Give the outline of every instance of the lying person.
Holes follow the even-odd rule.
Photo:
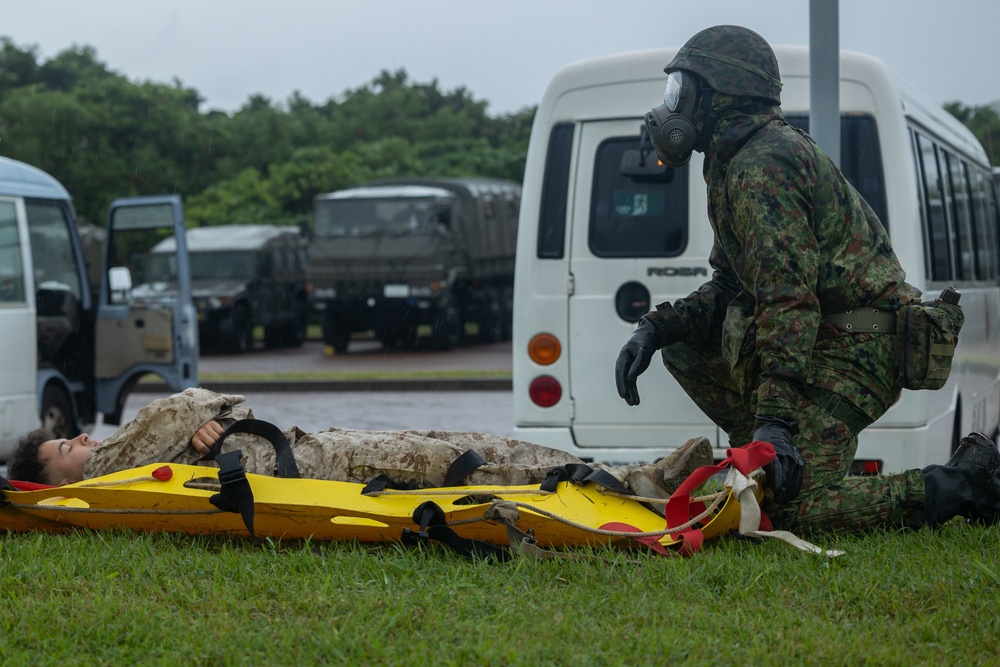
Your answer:
[[[443,486],[452,463],[471,448],[487,461],[467,475],[461,483],[469,485],[509,486],[541,483],[553,468],[584,462],[566,452],[501,436],[469,432],[437,431],[369,431],[335,428],[308,434],[293,426],[284,431],[302,478],[367,483],[383,475],[394,485],[405,488],[430,488]],[[91,440],[85,433],[71,440],[54,438],[42,428],[21,437],[8,468],[10,479],[55,485],[62,485],[152,463],[196,464],[211,451],[227,428],[240,419],[253,419],[252,410],[241,405],[246,397],[193,388],[153,402],[101,443]],[[608,471],[637,495],[667,498],[695,468],[713,463],[711,446],[707,438],[695,438],[656,463],[616,468],[587,464]],[[272,476],[276,467],[276,453],[271,443],[257,436],[236,432],[226,437],[218,454],[241,449],[246,472]]]

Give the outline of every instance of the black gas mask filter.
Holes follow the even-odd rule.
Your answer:
[[[680,167],[688,162],[695,147],[699,131],[694,119],[700,100],[698,78],[684,70],[676,70],[668,74],[663,103],[645,114],[645,124],[654,148],[660,160],[669,167]]]

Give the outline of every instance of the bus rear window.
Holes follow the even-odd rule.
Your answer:
[[[601,143],[596,153],[588,239],[591,252],[598,257],[670,257],[682,254],[687,244],[688,230],[688,166],[666,170],[661,177],[638,177],[621,174],[623,152],[636,149],[636,136],[609,138]]]

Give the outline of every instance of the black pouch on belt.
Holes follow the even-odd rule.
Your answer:
[[[904,388],[914,390],[937,390],[945,385],[950,373],[960,331],[964,323],[964,313],[959,305],[960,293],[949,285],[937,299],[924,303],[909,305],[899,311],[899,328],[901,347],[900,383]]]

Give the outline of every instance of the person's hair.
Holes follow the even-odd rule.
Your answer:
[[[39,456],[39,446],[47,441],[55,439],[54,434],[47,429],[42,428],[31,431],[19,439],[15,450],[11,459],[8,463],[8,477],[13,480],[46,484],[54,484],[48,477],[48,473]]]

